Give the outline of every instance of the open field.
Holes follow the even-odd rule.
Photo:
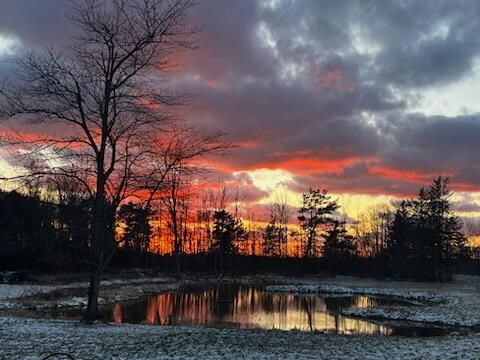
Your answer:
[[[480,351],[480,335],[421,338],[321,335],[312,333],[271,331],[169,327],[138,325],[104,325],[88,326],[69,321],[56,321],[3,318],[0,321],[0,359],[39,359],[51,353],[61,351],[73,354],[76,359],[276,359],[331,359],[350,358],[354,359],[411,358],[441,359],[450,358],[478,358]]]
[[[68,352],[78,359],[282,359],[357,358],[373,359],[386,358],[478,358],[480,354],[480,335],[474,330],[467,335],[454,335],[422,338],[357,335],[344,336],[293,331],[224,329],[172,326],[126,325],[100,324],[86,326],[75,320],[55,320],[38,317],[38,309],[47,310],[57,306],[66,307],[82,307],[85,299],[81,295],[87,284],[81,282],[63,280],[61,284],[43,280],[43,283],[18,284],[0,284],[1,317],[0,323],[0,359],[39,359],[53,352]],[[357,311],[352,315],[369,318],[412,320],[425,324],[429,323],[477,327],[480,323],[480,302],[478,298],[480,279],[475,277],[456,277],[455,282],[448,284],[438,284],[380,281],[347,277],[327,278],[314,277],[306,278],[289,278],[274,276],[230,278],[188,277],[180,282],[166,276],[106,279],[101,297],[103,303],[136,298],[149,293],[157,293],[174,289],[181,284],[192,283],[198,284],[234,282],[266,284],[269,291],[301,293],[351,293],[383,295],[416,301],[419,305],[399,308],[367,308],[362,311]]]

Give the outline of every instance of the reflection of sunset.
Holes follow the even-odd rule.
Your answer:
[[[148,302],[146,317],[146,322],[151,324],[170,325],[170,316],[173,310],[174,299],[174,295],[171,293],[154,297],[149,299]]]
[[[122,309],[120,304],[115,304],[113,307],[112,318],[113,322],[118,323],[122,323],[123,318],[122,315]]]
[[[377,305],[376,300],[361,296],[357,296],[350,298],[326,298],[319,296],[297,296],[289,294],[272,294],[250,287],[228,287],[202,290],[182,291],[175,293],[167,293],[151,297],[147,300],[137,305],[124,305],[124,321],[161,325],[229,326],[247,328],[332,332],[344,334],[358,333],[365,334],[379,334],[386,335],[390,334],[390,329],[384,326],[342,316],[337,313],[338,309],[369,307]],[[113,309],[112,321],[117,322],[122,321],[120,304],[116,304]]]

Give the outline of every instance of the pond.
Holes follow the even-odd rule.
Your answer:
[[[209,288],[182,288],[177,291],[153,296],[138,301],[127,303],[117,303],[107,309],[105,315],[109,321],[120,323],[197,326],[224,328],[261,329],[294,330],[325,333],[418,336],[444,335],[452,331],[447,329],[391,325],[363,320],[341,315],[341,311],[346,309],[375,306],[407,306],[409,303],[391,299],[362,296],[305,296],[270,293],[260,287],[236,285],[223,285]]]

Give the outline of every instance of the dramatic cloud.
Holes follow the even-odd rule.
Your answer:
[[[191,104],[182,109],[183,116],[198,126],[228,132],[228,139],[238,147],[227,157],[217,160],[219,169],[226,174],[245,174],[252,182],[252,200],[262,198],[261,181],[253,179],[258,168],[286,172],[293,179],[288,185],[291,191],[300,191],[309,186],[324,187],[339,193],[401,195],[412,194],[433,177],[441,174],[451,176],[454,190],[480,191],[480,164],[477,153],[480,130],[480,104],[460,114],[445,114],[431,102],[451,85],[448,97],[455,109],[462,108],[462,84],[479,74],[477,68],[480,52],[480,1],[392,1],[244,0],[240,1],[204,0],[192,11],[192,19],[202,29],[198,36],[199,49],[176,54],[170,59],[179,66],[164,76],[169,81],[159,83],[196,95]],[[68,35],[74,32],[64,15],[65,1],[6,0],[0,4],[0,55],[4,39],[16,39],[24,48],[41,48],[49,45],[68,46]],[[472,83],[467,89],[480,91],[480,83]]]

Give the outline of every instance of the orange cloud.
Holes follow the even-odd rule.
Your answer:
[[[469,184],[471,183],[453,181],[453,184],[452,184],[456,191],[471,192],[476,192],[480,191],[480,186],[476,184]]]
[[[378,175],[389,179],[416,182],[424,183],[428,183],[439,174],[435,173],[425,173],[417,172],[409,170],[400,170],[387,167],[375,166],[370,168],[369,172],[373,175]],[[450,176],[449,174],[445,174],[446,176]]]
[[[366,159],[356,156],[352,156],[341,159],[326,159],[311,157],[294,157],[276,162],[261,162],[252,166],[253,168],[284,169],[296,174],[305,175],[313,173],[340,173],[345,167]]]
[[[346,78],[342,70],[338,68],[334,68],[324,72],[320,77],[319,81],[322,86],[327,89],[333,89],[331,90],[350,92],[354,90],[354,85],[352,81]]]
[[[56,137],[45,134],[34,132],[21,131],[21,132],[8,129],[0,132],[0,138],[4,139],[7,144],[11,144],[10,149],[15,150],[26,149],[33,146],[44,145],[53,148],[68,148],[74,150],[79,150],[85,148],[86,144],[80,141],[74,136]]]
[[[212,88],[216,88],[220,86],[222,85],[220,84],[222,84],[220,80],[216,79],[208,79],[206,82],[208,86]]]
[[[253,140],[246,140],[237,142],[233,144],[235,147],[242,148],[254,148],[258,146],[259,142],[259,140],[255,140],[251,139]]]
[[[152,100],[146,99],[140,99],[139,101],[140,105],[141,105],[148,109],[153,110],[158,110],[160,107],[160,103],[156,102]]]

